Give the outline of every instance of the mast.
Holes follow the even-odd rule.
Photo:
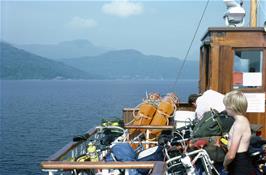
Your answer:
[[[250,27],[257,27],[257,0],[250,0]]]

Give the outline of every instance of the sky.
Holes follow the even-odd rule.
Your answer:
[[[193,37],[207,1],[203,0],[191,1],[192,0],[144,1],[117,0],[113,1],[61,1],[50,1],[52,0],[42,1],[38,0],[32,1],[25,1],[21,0],[17,1],[9,0],[7,1],[1,0],[1,35],[0,39],[15,44],[56,44],[63,41],[68,41],[78,39],[85,39],[97,46],[105,47],[115,49],[136,49],[147,55],[153,55],[168,56],[182,58],[185,56]],[[210,0],[192,47],[190,54],[191,56],[199,51],[200,40],[209,27],[225,27],[223,16],[226,11],[226,7],[223,0]],[[258,26],[262,26],[266,18],[266,0],[260,0],[258,11]],[[249,24],[249,2],[244,0],[244,7],[246,11],[245,26]]]

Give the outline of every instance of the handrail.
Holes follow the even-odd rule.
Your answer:
[[[174,128],[174,126],[170,126],[166,125],[161,126],[157,125],[158,126],[154,125],[140,125],[142,126],[138,125],[125,125],[124,127],[127,129],[159,129],[166,130],[170,130]]]
[[[41,168],[47,170],[54,170],[58,169],[65,170],[72,170],[77,169],[75,170],[95,169],[152,169],[152,175],[164,175],[166,170],[166,166],[165,162],[157,161],[143,161],[135,162],[137,161],[123,162],[73,162],[53,161],[46,161],[41,163]]]
[[[74,148],[81,144],[81,143],[85,141],[75,142],[73,142],[73,141],[69,143],[61,149],[54,154],[49,157],[48,160],[49,161],[57,161],[59,160],[64,156],[70,151]],[[91,129],[84,134],[84,136],[86,139],[90,137],[91,136],[96,133],[97,129],[98,128],[93,128]]]
[[[193,108],[195,107],[190,104],[186,102],[180,102],[178,105],[177,110],[179,110],[179,108]],[[139,109],[140,108],[130,107],[125,107],[124,106],[123,111],[138,111]]]

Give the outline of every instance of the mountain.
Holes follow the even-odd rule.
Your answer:
[[[9,44],[4,42],[0,42],[0,64],[1,62],[0,77],[2,79],[81,79],[98,78],[100,77],[93,76],[85,72],[73,67],[64,64],[60,62],[54,61],[25,51],[20,49],[16,48]]]
[[[153,55],[145,55],[138,51],[129,49],[127,50],[120,50],[110,51],[106,53],[97,56],[66,59],[59,60],[66,64],[87,72],[93,74],[97,74],[105,77],[111,79],[176,79],[178,71],[182,63],[180,59],[172,57],[165,57]],[[183,70],[179,76],[183,79],[198,79],[198,62],[194,61],[188,60],[184,66]]]
[[[47,58],[54,59],[72,58],[75,57],[94,56],[107,52],[109,49],[103,47],[99,47],[94,45],[90,42],[88,40],[80,39],[79,40],[67,41],[62,42],[58,44],[35,44],[15,45],[15,46],[22,49],[27,51]]]

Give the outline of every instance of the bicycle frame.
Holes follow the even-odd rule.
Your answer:
[[[213,164],[213,162],[210,158],[207,152],[203,149],[198,149],[200,150],[196,150],[182,154],[182,155],[171,158],[166,161],[166,162],[168,169],[169,169],[174,166],[180,165],[180,163],[184,166],[188,175],[195,175],[196,173],[196,171],[194,167],[195,163],[199,160],[201,160],[206,174],[208,175],[212,175],[214,170],[215,175],[216,174],[219,175],[219,173],[216,169]],[[192,161],[191,158],[192,156],[195,156]]]

